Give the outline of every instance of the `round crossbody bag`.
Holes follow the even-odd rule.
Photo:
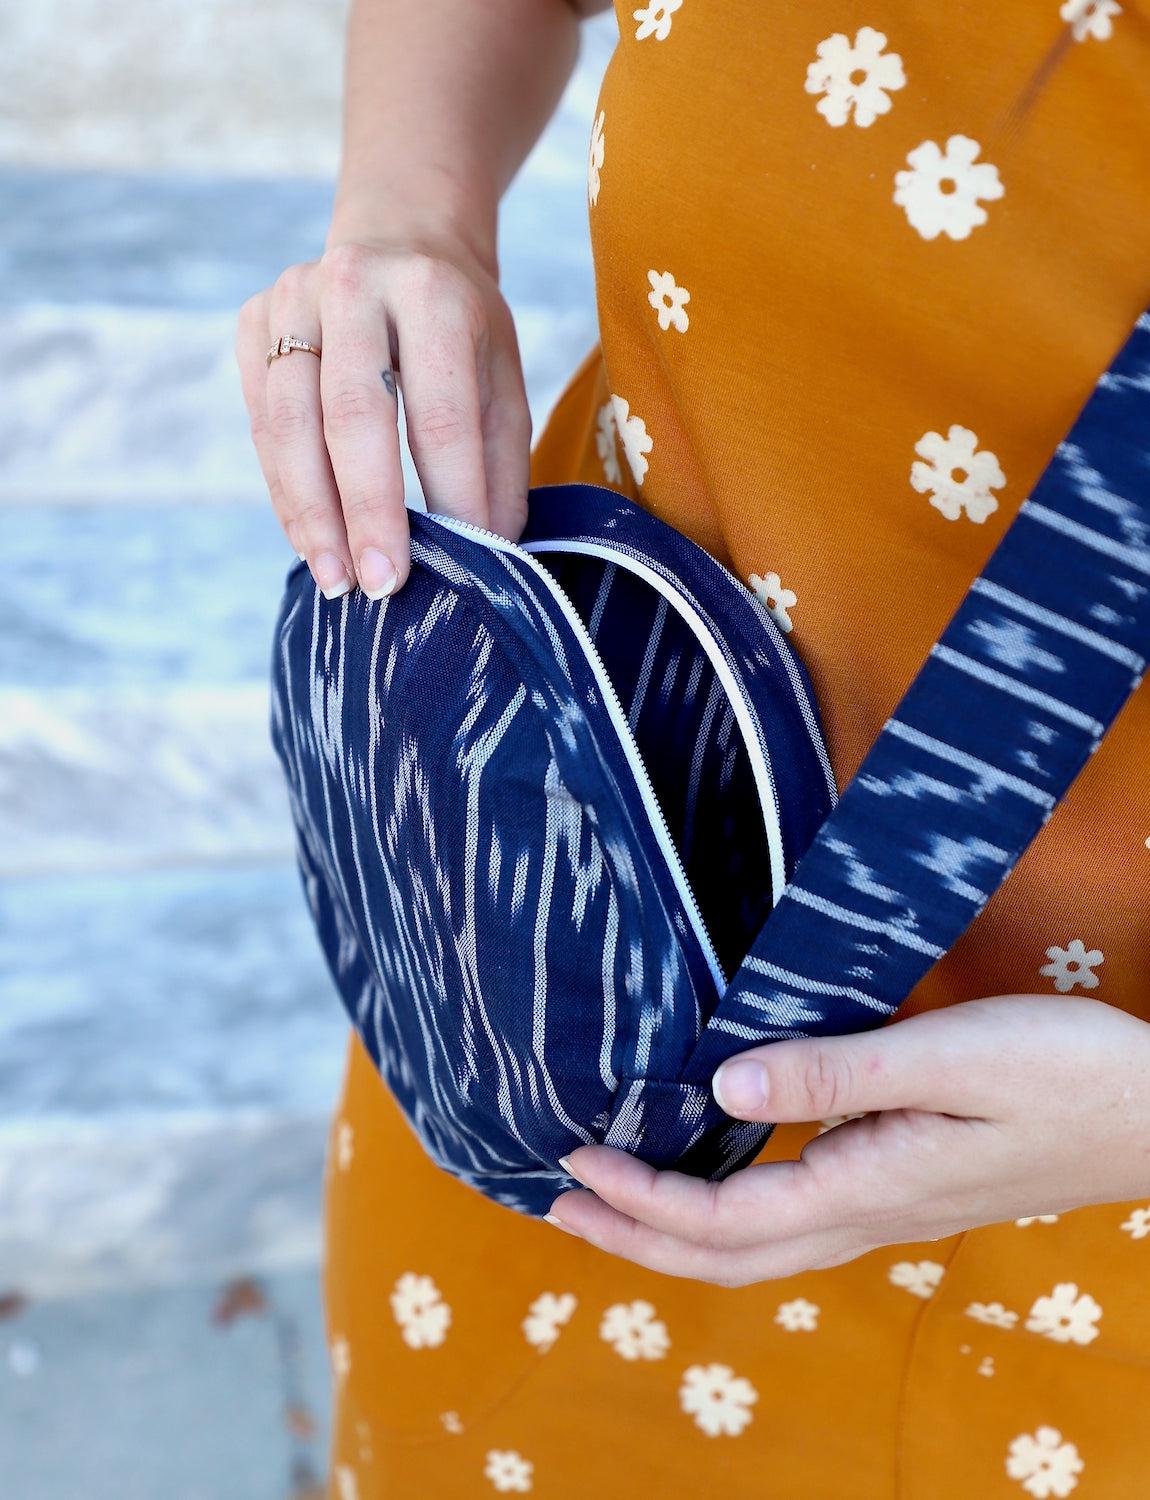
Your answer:
[[[1140,679],[1150,647],[1150,324],[1140,320],[841,796],[837,798],[809,680],[790,642],[752,591],[699,546],[617,492],[584,483],[533,488],[526,529],[516,542],[447,517],[411,511],[412,573],[396,596],[373,603],[358,591],[327,602],[302,563],[290,569],[274,638],[272,737],[289,789],[303,884],[327,962],[351,1022],[422,1145],[441,1168],[510,1209],[538,1216],[573,1182],[557,1161],[580,1144],[603,1141],[661,1165],[717,1180],[755,1158],[773,1127],[728,1118],[715,1102],[709,1080],[725,1057],[772,1039],[853,1032],[882,1024],[977,915],[1044,823]]]

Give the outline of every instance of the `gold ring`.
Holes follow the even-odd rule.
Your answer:
[[[321,349],[304,340],[291,336],[282,336],[267,353],[266,362],[269,368],[274,359],[287,354],[294,350],[300,350],[311,353],[319,357],[321,353]]]

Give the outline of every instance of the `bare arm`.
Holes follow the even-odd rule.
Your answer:
[[[256,448],[280,522],[330,599],[358,585],[373,599],[401,588],[410,566],[395,392],[402,389],[409,442],[428,505],[515,538],[525,522],[531,428],[514,325],[497,283],[496,229],[499,200],[552,114],[578,55],[580,17],[608,6],[595,0],[353,0],[348,30],[342,163],[330,231],[320,260],[291,267],[241,309],[236,349]],[[284,334],[322,348],[321,359],[301,350],[265,362],[265,351]]]

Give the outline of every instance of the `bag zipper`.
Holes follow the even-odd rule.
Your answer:
[[[492,550],[507,552],[527,564],[542,580],[580,641],[604,698],[614,727],[640,789],[645,810],[721,997],[729,983],[658,799],[648,770],[606,666],[580,615],[556,579],[527,551],[527,546],[544,552],[551,545],[545,542],[522,545],[511,542],[497,533],[447,514],[426,512],[435,522],[476,537]],[[634,573],[639,571],[633,558],[604,547],[596,553]],[[744,734],[749,755],[755,760],[757,745]],[[680,597],[676,600],[680,615],[690,609]],[[771,859],[773,899],[778,899]],[[756,788],[762,787],[757,766],[755,772]],[[762,806],[765,825],[769,825],[766,807]],[[771,786],[769,768],[765,768],[767,784]],[[551,550],[574,550],[570,548],[551,546]],[[699,638],[707,648],[705,631]],[[669,598],[666,588],[659,591]]]

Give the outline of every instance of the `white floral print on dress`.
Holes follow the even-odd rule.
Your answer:
[[[926,1260],[917,1262],[903,1261],[891,1265],[888,1275],[892,1284],[905,1289],[915,1295],[924,1298],[929,1298],[937,1288],[944,1273],[944,1268],[941,1264]]]
[[[350,1347],[346,1338],[339,1336],[333,1340],[330,1349],[330,1359],[333,1376],[337,1382],[345,1381],[351,1370],[351,1354]]]
[[[806,1331],[815,1331],[818,1326],[819,1306],[803,1298],[797,1298],[779,1305],[773,1321],[789,1332]]]
[[[636,484],[641,485],[648,469],[648,463],[645,455],[652,450],[653,440],[647,432],[644,419],[630,413],[629,402],[613,393],[611,399],[616,428]]]
[[[588,190],[589,202],[593,207],[597,202],[601,184],[601,173],[605,156],[605,111],[600,110],[594,123],[589,148],[588,171]]]
[[[798,596],[793,590],[783,587],[779,575],[775,572],[770,572],[765,577],[757,574],[749,575],[748,583],[755,594],[771,614],[779,628],[785,633],[790,633],[794,624],[788,611],[798,603]]]
[[[610,399],[598,410],[596,432],[596,447],[608,484],[617,485],[621,483],[622,475],[618,460],[616,445],[616,435],[613,406]]]
[[[1094,1298],[1084,1293],[1080,1294],[1076,1283],[1069,1282],[1056,1285],[1050,1295],[1036,1298],[1025,1325],[1027,1330],[1041,1334],[1061,1343],[1071,1342],[1081,1345],[1090,1344],[1099,1334],[1097,1323],[1102,1314],[1102,1308]]]
[[[441,1423],[447,1432],[457,1435],[463,1432],[463,1424],[456,1410],[450,1410],[440,1414]]]
[[[1046,1224],[1058,1222],[1059,1214],[1042,1214],[1044,1215],[1025,1216],[1015,1219],[1014,1223],[1019,1227],[1027,1227],[1036,1223]]]
[[[357,1480],[354,1471],[346,1465],[339,1465],[335,1468],[334,1475],[337,1488],[338,1500],[359,1500],[359,1493]]]
[[[1117,0],[1065,0],[1060,9],[1060,15],[1063,20],[1072,23],[1074,39],[1079,43],[1089,39],[1108,40],[1113,32],[1112,18],[1122,13],[1122,7]]]
[[[735,1376],[730,1366],[714,1363],[706,1366],[693,1365],[685,1371],[679,1394],[681,1407],[708,1436],[738,1436],[752,1420],[751,1406],[758,1400],[758,1392],[745,1377]]]
[[[968,238],[972,230],[988,221],[980,202],[1001,199],[1005,192],[996,167],[987,162],[977,163],[981,148],[977,142],[963,135],[955,135],[948,138],[944,151],[935,141],[925,141],[907,155],[908,169],[896,172],[894,202],[905,210],[910,225],[925,239],[934,240],[942,233],[954,241]]]
[[[892,109],[889,92],[903,88],[906,82],[902,59],[897,53],[885,53],[887,37],[872,27],[863,27],[857,32],[853,45],[846,34],[836,33],[818,44],[816,60],[808,68],[805,86],[806,93],[823,95],[816,108],[832,126],[844,126],[852,116],[856,127],[869,127],[878,117]]]
[[[337,1165],[341,1171],[346,1171],[350,1168],[354,1154],[354,1135],[352,1126],[346,1121],[339,1121],[337,1133]]]
[[[558,1295],[546,1291],[534,1301],[521,1325],[527,1342],[542,1351],[549,1350],[557,1340],[560,1329],[568,1322],[576,1307],[576,1298],[571,1292]]]
[[[673,14],[681,8],[684,0],[652,0],[649,4],[632,12],[633,19],[640,23],[635,32],[635,40],[644,40],[652,36],[657,40],[665,40],[671,32]]]
[[[671,272],[660,273],[651,268],[647,274],[652,289],[647,296],[650,304],[657,312],[660,329],[666,331],[673,325],[679,332],[686,333],[690,320],[683,307],[690,299],[690,292],[677,284]]]
[[[989,1377],[994,1375],[995,1371],[994,1356],[985,1356],[978,1366],[977,1373],[983,1376]]]
[[[1087,989],[1096,988],[1101,982],[1093,970],[1104,962],[1104,953],[1098,949],[1087,950],[1081,940],[1074,938],[1065,949],[1052,944],[1045,952],[1050,962],[1040,968],[1039,972],[1042,976],[1052,978],[1056,992],[1065,993],[1077,986]]]
[[[433,1280],[428,1276],[408,1272],[399,1277],[390,1299],[393,1313],[406,1343],[413,1348],[435,1347],[443,1343],[451,1320],[451,1309],[443,1300]]]
[[[919,459],[913,462],[910,473],[910,484],[919,494],[929,494],[931,504],[948,520],[957,520],[964,511],[972,522],[982,524],[998,507],[998,499],[990,492],[1005,485],[1006,477],[994,452],[979,449],[977,434],[958,424],[950,426],[945,437],[934,431],[926,432],[914,446]]]
[[[1063,1440],[1061,1431],[1049,1426],[1041,1426],[1032,1434],[1020,1434],[1011,1442],[1005,1463],[1008,1476],[1021,1482],[1022,1487],[1036,1500],[1063,1500],[1077,1487],[1079,1475],[1085,1467],[1074,1444]]]
[[[670,1339],[665,1323],[656,1318],[654,1306],[645,1300],[636,1300],[628,1304],[614,1304],[606,1309],[600,1323],[600,1337],[614,1348],[616,1353],[628,1360],[655,1360],[664,1357],[670,1347]]]
[[[984,1303],[975,1301],[969,1304],[965,1310],[966,1315],[986,1325],[1007,1329],[1015,1328],[1019,1316],[1017,1312],[1009,1310],[1000,1302]]]
[[[1132,1239],[1139,1240],[1150,1237],[1150,1206],[1134,1209],[1130,1215],[1119,1227],[1130,1235]]]
[[[497,1491],[527,1493],[532,1489],[533,1464],[525,1459],[516,1451],[492,1449],[487,1452],[484,1473]]]

